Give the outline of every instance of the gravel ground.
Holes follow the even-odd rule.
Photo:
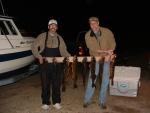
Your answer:
[[[148,70],[148,63],[147,54],[138,55],[134,54],[136,55],[132,55],[128,58],[129,62],[126,64],[129,66],[134,66],[141,67],[141,71],[140,84],[141,84],[139,88],[137,89],[138,95],[137,97],[132,97],[120,96],[110,95],[109,90],[108,88],[107,101],[107,109],[105,110],[100,109],[98,103],[99,89],[99,85],[97,81],[97,87],[96,89],[90,105],[88,108],[83,108],[83,103],[85,91],[83,86],[82,79],[83,81],[81,74],[79,74],[79,77],[77,82],[78,86],[78,88],[77,89],[73,89],[73,82],[70,75],[66,88],[66,92],[61,92],[62,102],[61,101],[62,109],[58,110],[54,109],[51,104],[47,110],[45,110],[41,109],[41,87],[39,75],[38,73],[31,76],[27,78],[25,78],[12,84],[7,85],[3,86],[0,87],[0,113],[150,113],[150,74]]]

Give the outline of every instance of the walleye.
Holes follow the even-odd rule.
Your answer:
[[[74,83],[73,89],[74,87],[74,89],[77,88],[77,84],[76,81],[77,83],[78,73],[78,61],[77,56],[74,56],[72,64],[72,79]]]
[[[94,56],[92,56],[91,59],[90,66],[91,72],[91,76],[90,76],[92,80],[92,88],[95,87],[96,89],[96,86],[94,82],[96,78],[95,71],[95,64],[96,60]]]
[[[110,69],[110,75],[111,81],[111,85],[114,85],[113,81],[114,75],[115,64],[115,60],[117,56],[116,54],[115,54],[111,56]]]
[[[99,77],[100,89],[101,87],[102,82],[103,70],[105,57],[100,57],[99,62],[98,60],[99,64]]]
[[[65,57],[63,61],[63,73],[62,84],[63,84],[62,88],[62,92],[66,91],[66,87],[67,79],[69,75],[70,71],[70,66],[69,57]]]
[[[83,81],[84,91],[85,89],[85,84],[87,73],[87,57],[84,57],[82,61],[82,73]]]
[[[57,59],[55,58],[52,59],[53,63],[53,70],[54,68],[53,73],[54,82],[56,83],[57,77],[57,70],[58,72],[57,68],[58,70],[57,65],[58,67],[57,63]]]
[[[43,64],[40,64],[40,65],[42,69],[41,73],[40,71],[41,75],[42,83],[43,84],[42,87],[43,85],[45,90],[46,90],[46,86],[47,74],[47,65],[48,61],[47,63],[46,59],[43,59]]]

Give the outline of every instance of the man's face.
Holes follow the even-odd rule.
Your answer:
[[[97,32],[99,29],[99,22],[95,21],[91,21],[90,24],[90,26],[93,31],[93,32]]]
[[[55,24],[50,24],[52,25],[48,25],[50,26],[48,27],[51,32],[56,32],[58,28],[59,27]]]

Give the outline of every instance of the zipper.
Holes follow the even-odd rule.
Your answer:
[[[96,37],[99,47],[101,48],[100,43],[100,35],[98,40],[98,37]],[[99,55],[100,57],[100,52]]]

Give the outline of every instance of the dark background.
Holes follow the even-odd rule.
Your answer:
[[[19,28],[23,28],[30,32],[34,31],[35,32],[39,32],[46,31],[48,22],[51,19],[55,18],[58,22],[59,27],[58,32],[65,40],[74,40],[77,36],[80,31],[89,30],[89,26],[88,21],[89,17],[93,16],[97,16],[99,18],[101,26],[109,28],[114,34],[118,45],[122,45],[118,47],[121,47],[131,49],[135,49],[150,50],[150,38],[149,34],[150,18],[150,3],[146,0],[47,0],[2,0],[4,10],[6,15],[12,16],[16,18],[16,22]]]

